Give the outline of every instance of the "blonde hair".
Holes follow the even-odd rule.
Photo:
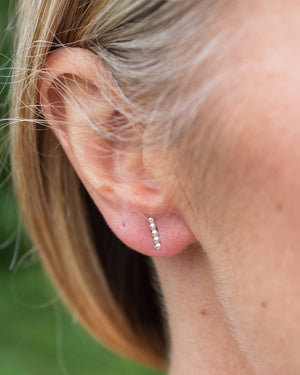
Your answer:
[[[48,55],[56,49],[73,46],[89,49],[103,61],[134,119],[151,129],[150,138],[166,152],[175,146],[181,156],[180,166],[192,156],[186,151],[199,113],[200,97],[203,103],[214,86],[210,78],[211,66],[207,63],[219,43],[218,34],[213,28],[216,5],[206,0],[174,1],[152,0],[22,0],[18,10],[16,30],[16,51],[12,97],[11,151],[14,182],[25,224],[38,251],[43,265],[67,306],[92,335],[119,353],[136,360],[157,367],[165,367],[169,348],[167,327],[158,285],[149,259],[129,250],[114,237],[84,189],[51,130],[47,128],[39,109],[38,94],[38,78]],[[201,93],[190,90],[190,84],[196,82],[196,87],[201,87]],[[199,65],[203,69],[199,76]]]

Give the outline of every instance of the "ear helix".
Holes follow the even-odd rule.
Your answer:
[[[149,219],[148,217],[148,221],[150,225],[150,230],[151,230],[154,242],[154,245],[155,249],[159,250],[161,249],[161,245],[159,235],[154,218],[150,217]]]

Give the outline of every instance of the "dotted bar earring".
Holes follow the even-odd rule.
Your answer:
[[[160,239],[158,233],[157,228],[155,223],[154,218],[148,218],[148,221],[150,225],[150,229],[152,232],[153,237],[155,245],[155,249],[159,250],[161,247]]]

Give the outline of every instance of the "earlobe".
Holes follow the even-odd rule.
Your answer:
[[[116,112],[114,107],[104,99],[108,94],[114,94],[109,77],[99,59],[90,52],[79,48],[67,48],[53,53],[46,62],[40,81],[40,103],[46,120],[55,133],[75,170],[110,227],[119,238],[129,247],[146,255],[164,257],[173,255],[184,250],[192,243],[197,241],[186,225],[180,213],[176,211],[169,199],[163,195],[152,174],[144,166],[143,143],[134,148],[126,147],[121,150],[118,144],[111,139],[107,139],[101,132],[101,123],[108,127],[107,120],[108,116],[113,116]],[[151,227],[148,218],[154,218],[159,237],[159,241],[153,237],[158,237]]]

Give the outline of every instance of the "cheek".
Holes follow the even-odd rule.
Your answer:
[[[246,71],[235,71],[236,83],[226,109],[231,115],[230,121],[220,125],[220,137],[214,145],[214,162],[210,170],[210,182],[205,199],[205,210],[208,214],[205,220],[206,230],[201,236],[205,248],[211,249],[209,254],[216,277],[216,285],[221,301],[238,341],[257,368],[258,374],[293,374],[300,370],[299,348],[300,344],[300,159],[300,72],[296,63],[285,69],[285,64],[274,66],[272,61],[277,61],[275,57],[259,65],[254,64]]]
[[[255,352],[255,356],[262,353],[270,358],[286,359],[287,363],[292,363],[299,358],[298,354],[300,331],[300,216],[300,124],[300,113],[298,122],[290,121],[286,115],[281,124],[268,122],[258,111],[256,118],[254,111],[251,116],[255,121],[243,124],[243,132],[235,135],[233,130],[222,139],[229,147],[219,146],[220,158],[215,166],[213,182],[219,188],[206,212],[214,212],[210,221],[210,232],[215,234],[212,246],[216,251],[211,254],[219,281],[220,293],[224,298],[223,302],[247,350]],[[291,361],[292,354],[296,357]]]

